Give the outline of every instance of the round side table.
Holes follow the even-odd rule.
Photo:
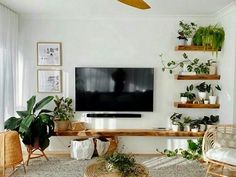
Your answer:
[[[100,162],[101,163],[94,163],[86,167],[84,174],[84,177],[121,177],[121,174],[114,172],[104,172],[103,169],[106,169],[105,164]],[[146,174],[148,174],[148,172],[147,168],[140,164],[137,165],[144,170]],[[149,175],[140,175],[137,177],[148,177]]]

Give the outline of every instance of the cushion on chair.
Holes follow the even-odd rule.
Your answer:
[[[219,131],[216,133],[216,137],[215,146],[218,147],[232,148],[236,149],[236,134],[230,133],[224,133]]]
[[[230,148],[225,148],[221,147],[219,148],[215,148],[211,149],[206,152],[206,157],[209,159],[214,160],[225,163],[232,165],[236,165],[236,149]]]

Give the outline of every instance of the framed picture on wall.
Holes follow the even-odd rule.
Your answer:
[[[62,52],[61,43],[59,42],[38,42],[37,45],[37,65],[40,66],[61,66],[62,64]]]
[[[49,70],[39,69],[37,72],[37,88],[38,92],[45,93],[58,93],[62,92],[62,71],[60,70]]]

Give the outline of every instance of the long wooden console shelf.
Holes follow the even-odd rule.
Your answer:
[[[179,131],[177,132],[169,130],[165,130],[145,129],[89,129],[91,130],[77,131],[69,131],[71,130],[65,131],[57,131],[55,132],[55,136],[71,136],[90,137],[101,137],[101,136],[105,137],[124,136],[153,136],[172,137],[202,137],[204,136],[204,132],[193,132]]]

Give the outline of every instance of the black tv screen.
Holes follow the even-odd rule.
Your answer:
[[[76,107],[76,111],[118,111],[153,112],[153,96],[154,74],[154,68],[106,68],[84,67],[76,67],[75,70],[75,75]]]

